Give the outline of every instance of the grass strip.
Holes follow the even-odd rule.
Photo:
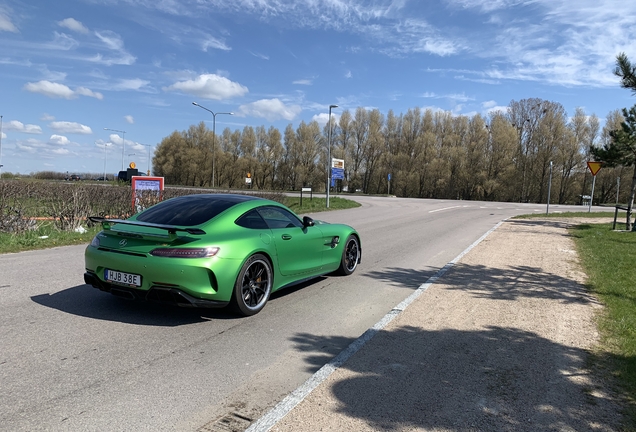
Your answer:
[[[283,204],[285,205],[298,214],[315,213],[317,212],[346,209],[360,207],[359,203],[348,199],[337,197],[330,197],[330,206],[328,210],[326,207],[326,198],[319,198],[315,197],[311,199],[307,196],[303,196],[302,207],[300,204],[300,197],[288,197],[283,198]]]
[[[614,211],[602,212],[598,211],[592,212],[583,211],[579,212],[558,212],[550,213],[547,215],[544,213],[538,213],[521,215],[513,217],[513,219],[524,219],[547,218],[595,218],[603,218],[614,217]],[[625,212],[619,212],[618,215],[617,221],[622,223],[625,219]]]
[[[588,277],[587,288],[597,296],[606,307],[597,320],[601,337],[600,351],[594,354],[594,362],[605,368],[615,377],[628,402],[627,415],[629,424],[636,425],[636,233],[623,231],[611,231],[612,224],[582,224],[571,228],[570,232],[574,239],[584,269]]]
[[[0,233],[0,253],[13,253],[30,250],[42,249],[79,244],[88,244],[97,233],[101,230],[101,226],[95,226],[91,228],[87,228],[84,233],[76,232],[62,231],[58,229],[50,222],[43,222],[38,224],[37,228],[20,234],[4,233]]]

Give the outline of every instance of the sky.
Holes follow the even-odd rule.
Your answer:
[[[635,105],[636,97],[612,74],[617,53],[624,52],[636,64],[636,2],[617,0],[359,0],[0,0],[0,115],[2,119],[0,161],[2,172],[27,174],[43,171],[113,174],[134,161],[143,172],[151,168],[151,155],[163,138],[202,122],[213,129],[213,114],[192,104],[196,102],[216,114],[216,131],[241,130],[246,126],[298,127],[300,121],[326,123],[329,105],[339,105],[331,111],[337,118],[343,110],[361,107],[399,114],[417,107],[471,116],[504,109],[512,101],[535,98],[561,103],[570,117],[578,106],[603,120],[611,111]]]

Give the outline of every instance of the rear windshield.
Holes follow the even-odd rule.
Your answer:
[[[189,195],[191,196],[178,197],[162,202],[143,212],[137,218],[138,221],[153,223],[158,224],[184,226],[192,226],[199,225],[208,221],[229,208],[241,201],[208,195]]]

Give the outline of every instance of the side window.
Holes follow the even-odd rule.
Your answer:
[[[275,229],[295,227],[303,228],[302,222],[295,215],[284,209],[275,207],[263,207],[258,210],[270,229]]]
[[[234,222],[241,227],[252,229],[269,229],[266,223],[261,216],[256,210],[251,210],[240,217]]]

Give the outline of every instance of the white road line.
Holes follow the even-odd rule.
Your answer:
[[[429,213],[439,212],[440,211],[452,209],[456,208],[460,208],[462,206],[451,206],[453,207],[449,207],[433,210],[429,211]]]
[[[301,402],[316,388],[358,351],[380,331],[384,328],[460,260],[464,256],[500,226],[506,219],[497,224],[431,277],[409,296],[395,307],[380,320],[335,357],[316,372],[304,383],[286,397],[273,408],[249,427],[245,432],[267,432],[296,406]]]

